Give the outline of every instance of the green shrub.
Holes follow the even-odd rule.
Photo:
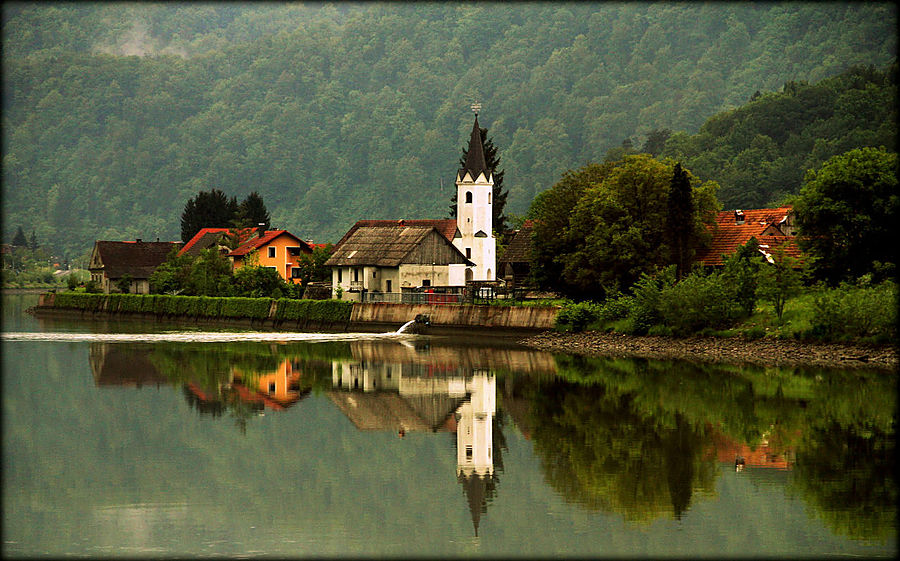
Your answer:
[[[642,274],[638,281],[632,286],[632,299],[628,316],[629,322],[626,332],[630,334],[641,335],[647,334],[652,326],[660,323],[660,296],[663,289],[672,286],[675,282],[675,266],[670,266],[655,275]]]
[[[567,303],[557,313],[555,326],[557,330],[577,332],[583,331],[586,327],[600,319],[600,306],[595,303],[588,301],[575,303]]]
[[[662,323],[671,328],[674,334],[684,336],[706,329],[715,329],[730,326],[741,313],[742,309],[738,302],[734,283],[726,282],[725,276],[715,273],[707,275],[701,272],[694,272],[672,286],[664,287],[658,294],[658,315]]]
[[[268,318],[272,300],[268,298],[229,297],[222,299],[221,316],[226,317],[250,318],[257,319],[264,319]]]
[[[610,296],[599,306],[598,315],[600,320],[612,322],[622,319],[627,318],[634,304],[634,299],[630,296],[618,293]]]
[[[84,293],[58,293],[55,300],[54,307],[70,309],[75,309],[87,311],[95,311],[101,309],[106,301],[106,295],[93,293],[92,294]]]
[[[834,340],[843,340],[864,337],[879,340],[892,340],[896,338],[897,302],[897,284],[890,281],[885,281],[871,288],[859,288],[844,284],[834,289],[822,290],[814,299],[812,326],[812,333],[815,337]]]

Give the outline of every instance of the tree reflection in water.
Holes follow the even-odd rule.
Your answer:
[[[668,419],[647,417],[636,412],[630,395],[615,395],[599,385],[580,387],[560,380],[543,386],[533,395],[532,414],[537,418],[534,434],[535,448],[543,463],[548,482],[566,498],[592,509],[616,512],[631,521],[648,521],[670,512],[678,519],[688,509],[694,490],[711,492],[716,471],[714,460],[704,458],[705,431],[690,425],[681,414]]]
[[[712,493],[721,464],[730,450],[745,450],[754,456],[765,450],[754,466],[790,469],[794,488],[834,531],[856,538],[883,538],[895,532],[897,491],[894,471],[896,391],[891,374],[727,366],[641,360],[599,359],[557,356],[558,377],[531,382],[521,379],[505,386],[504,399],[520,403],[523,397],[529,402],[527,421],[548,482],[567,500],[598,510],[618,513],[630,521],[647,521],[668,515],[681,518],[697,492]]]
[[[849,427],[833,423],[827,426],[817,427],[804,436],[803,443],[798,452],[791,485],[823,521],[836,533],[856,539],[888,538],[896,533],[897,498],[895,440],[893,432],[888,434],[877,428],[858,426]]]

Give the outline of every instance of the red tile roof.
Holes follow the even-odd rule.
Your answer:
[[[737,210],[722,211],[717,214],[712,240],[708,248],[698,253],[695,260],[707,266],[723,266],[722,255],[732,255],[739,246],[743,245],[754,236],[760,245],[760,249],[769,255],[782,246],[786,254],[796,259],[800,259],[801,255],[794,236],[786,234],[791,220],[792,206],[767,209]],[[743,223],[739,223],[737,216],[738,212],[743,213]]]
[[[335,250],[360,227],[414,227],[419,226],[434,227],[443,237],[452,242],[457,232],[457,223],[456,219],[451,218],[447,219],[411,219],[389,220],[358,220],[339,241],[335,245]]]
[[[183,255],[188,254],[197,256],[201,251],[209,248],[218,241],[222,234],[227,234],[230,232],[236,232],[240,240],[245,240],[255,233],[256,228],[245,228],[238,230],[226,228],[203,228],[188,241],[180,251],[178,255]]]
[[[237,248],[230,252],[228,256],[242,256],[267,244],[282,235],[286,235],[296,240],[301,247],[305,246],[312,252],[312,248],[304,241],[285,230],[270,230],[265,232],[262,236],[255,236],[248,239]]]

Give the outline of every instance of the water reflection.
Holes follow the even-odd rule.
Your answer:
[[[411,432],[450,432],[456,434],[457,478],[467,496],[476,537],[481,516],[496,493],[498,474],[502,469],[502,462],[495,468],[495,448],[503,439],[498,426],[495,440],[496,410],[496,376],[488,369],[439,368],[421,363],[388,363],[357,360],[342,360],[333,362],[333,386],[337,391],[329,392],[328,396],[359,430],[394,431],[401,439]]]
[[[455,478],[466,498],[476,536],[489,506],[498,499],[499,479],[504,472],[505,430],[510,422],[531,444],[546,483],[567,502],[589,512],[612,513],[631,523],[645,524],[660,519],[682,520],[707,499],[717,496],[725,472],[761,485],[776,485],[804,501],[812,517],[822,520],[834,533],[856,539],[889,540],[895,531],[897,490],[893,467],[896,392],[892,377],[870,373],[791,370],[618,359],[589,359],[509,348],[462,346],[436,339],[416,338],[399,341],[360,340],[307,343],[151,344],[91,343],[90,365],[97,386],[177,386],[194,412],[215,417],[231,417],[244,435],[258,415],[295,409],[314,394],[328,399],[359,432],[393,434],[397,443],[416,435],[452,434],[456,468],[434,476]]]

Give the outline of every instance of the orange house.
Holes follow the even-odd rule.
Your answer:
[[[257,230],[257,234],[243,242],[240,246],[228,253],[228,257],[232,260],[234,271],[249,263],[257,266],[273,268],[289,283],[300,283],[299,260],[301,256],[312,252],[312,247],[306,242],[284,230]]]

